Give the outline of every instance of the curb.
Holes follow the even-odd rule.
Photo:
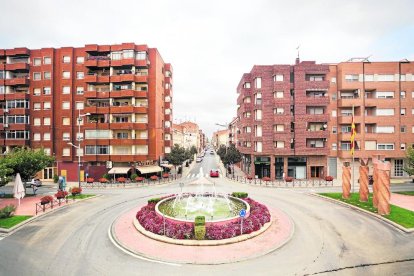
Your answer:
[[[114,220],[108,230],[108,234],[111,242],[118,248],[122,251],[134,257],[145,260],[151,262],[161,263],[168,265],[179,266],[184,264],[201,265],[213,265],[226,264],[237,263],[258,258],[264,256],[282,248],[284,246],[291,240],[295,232],[295,225],[290,217],[284,211],[278,210],[281,212],[287,217],[290,224],[291,230],[289,235],[286,239],[276,246],[270,249],[247,257],[241,258],[237,260],[231,260],[226,262],[222,261],[206,263],[200,263],[193,261],[179,260],[181,261],[170,261],[158,258],[153,256],[149,256],[143,253],[134,251],[127,247],[122,244],[118,238],[114,233],[115,225],[121,216],[128,211],[125,212],[115,219]]]
[[[29,223],[39,218],[52,213],[56,212],[57,210],[65,208],[70,206],[79,202],[81,202],[98,197],[103,196],[101,195],[96,195],[91,197],[90,197],[76,201],[72,201],[72,203],[69,203],[61,207],[53,209],[47,212],[42,213],[37,215],[35,215],[28,219],[10,228],[0,228],[0,233],[9,235],[16,231],[20,228]]]
[[[309,195],[340,205],[344,206],[349,208],[360,212],[366,214],[379,220],[382,222],[392,226],[398,230],[405,233],[414,233],[414,228],[406,228],[394,222],[375,213],[373,213],[353,205],[340,201],[327,197],[314,193],[310,193]]]

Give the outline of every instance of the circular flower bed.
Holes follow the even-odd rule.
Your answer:
[[[243,234],[248,234],[258,230],[266,223],[270,221],[271,216],[266,206],[247,197],[245,200],[250,206],[250,216],[243,220]],[[145,206],[137,213],[136,217],[138,221],[144,229],[158,235],[164,235],[164,222],[162,217],[158,217],[155,209],[156,203],[152,202]],[[219,225],[213,224],[206,226],[206,233],[205,238],[209,240],[218,240],[236,237],[240,235],[240,219],[237,221]],[[194,225],[187,223],[173,223],[166,220],[165,225],[165,236],[176,239],[194,239]]]

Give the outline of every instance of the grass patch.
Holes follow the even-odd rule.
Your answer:
[[[72,198],[79,199],[84,199],[95,196],[94,194],[79,194],[81,195],[72,196],[74,195],[70,195],[66,198],[70,199],[74,199]]]
[[[402,192],[395,192],[393,193],[405,195],[414,196],[414,191],[404,191]]]
[[[4,228],[8,229],[32,217],[30,216],[21,216],[15,215],[17,216],[14,216],[7,218],[0,219],[0,228]]]
[[[414,212],[397,206],[390,204],[390,211],[391,209],[390,215],[384,215],[384,217],[404,227],[409,228],[414,228]],[[377,213],[377,209],[373,207],[372,198],[372,194],[369,195],[368,202],[359,202],[359,193],[351,193],[350,199],[346,200],[342,198],[342,193],[320,193],[320,195],[324,196],[350,204],[373,213]]]

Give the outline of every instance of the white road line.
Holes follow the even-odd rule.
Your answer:
[[[108,235],[111,242],[119,249],[125,253],[133,257],[143,260],[151,262],[163,264],[173,266],[183,266],[180,264],[172,263],[155,260],[151,259],[138,255],[134,254],[118,245],[118,243],[113,240],[111,233],[111,228],[108,228]]]
[[[192,176],[189,174],[188,173],[187,178],[190,178]]]
[[[0,240],[4,239],[5,237],[4,236],[0,236]]]

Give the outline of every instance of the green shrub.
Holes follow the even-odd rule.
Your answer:
[[[200,226],[195,226],[194,229],[195,239],[198,240],[203,240],[205,239],[206,229],[205,225],[198,225]]]
[[[0,209],[0,218],[8,218],[12,216],[15,211],[16,207],[13,205],[8,205],[4,207],[5,208]]]
[[[160,198],[152,198],[148,200],[148,204],[156,204],[163,199]]]
[[[135,174],[131,174],[130,179],[134,181],[135,181],[135,180],[138,176],[138,175],[134,173]]]
[[[246,198],[248,197],[248,193],[244,192],[233,192],[232,195],[233,197],[240,198]]]
[[[205,216],[196,216],[195,219],[194,226],[204,226],[205,224]]]
[[[59,176],[58,175],[54,175],[53,178],[53,182],[56,183],[58,182]]]
[[[103,175],[102,178],[106,178],[108,180],[112,179],[111,178],[111,176],[107,173]]]

